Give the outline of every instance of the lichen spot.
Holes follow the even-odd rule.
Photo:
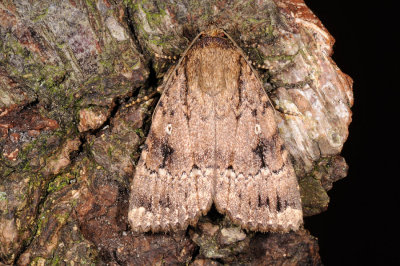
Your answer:
[[[171,135],[172,131],[172,125],[170,124],[168,124],[165,129],[165,132],[169,135]]]
[[[257,135],[261,133],[261,128],[259,124],[256,124],[255,127],[255,134],[257,134]]]

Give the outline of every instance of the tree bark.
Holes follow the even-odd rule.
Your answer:
[[[167,70],[174,64],[154,55],[178,56],[199,32],[212,26],[222,28],[234,38],[255,63],[268,66],[268,70],[260,70],[266,90],[278,108],[298,114],[293,116],[275,112],[280,132],[291,155],[299,181],[304,212],[306,216],[317,214],[327,209],[329,199],[327,192],[335,181],[346,176],[348,166],[339,154],[347,137],[353,101],[351,78],[341,72],[330,57],[334,40],[320,22],[301,0],[219,1],[142,1],[90,0],[51,1],[8,0],[0,2],[0,262],[6,264],[64,264],[77,263],[153,265],[162,263],[169,264],[214,265],[222,263],[242,263],[258,265],[291,264],[321,264],[317,241],[304,229],[286,234],[245,232],[234,226],[224,217],[212,211],[186,232],[137,235],[131,232],[127,220],[129,186],[151,119],[151,114],[157,101],[156,97],[137,105],[127,106],[129,102],[155,91]]]

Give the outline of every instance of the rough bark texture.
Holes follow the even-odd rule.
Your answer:
[[[320,264],[317,241],[304,230],[287,234],[262,234],[242,231],[214,212],[201,219],[195,228],[173,234],[132,234],[127,221],[129,186],[150,121],[152,111],[157,99],[127,108],[126,103],[154,90],[171,63],[155,57],[155,53],[166,55],[179,55],[198,32],[212,25],[225,29],[248,53],[252,61],[269,66],[269,70],[259,72],[264,75],[265,88],[280,108],[300,114],[296,116],[286,116],[276,112],[280,132],[292,157],[301,188],[304,215],[314,215],[326,210],[329,200],[326,191],[332,187],[332,183],[346,175],[347,165],[339,154],[348,134],[352,102],[352,80],[340,71],[330,57],[334,40],[301,0],[227,1],[115,1],[111,0],[87,1],[41,1],[7,0],[0,3],[0,263],[9,264],[112,264],[171,264],[216,265],[221,263],[270,264]]]

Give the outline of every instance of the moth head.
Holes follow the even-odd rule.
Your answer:
[[[204,30],[204,35],[212,37],[226,37],[226,35],[224,31],[220,29],[216,28],[211,28],[209,29],[205,31]]]

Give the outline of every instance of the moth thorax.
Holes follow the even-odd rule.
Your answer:
[[[215,51],[207,57],[200,58],[199,63],[199,67],[198,65],[200,71],[198,72],[199,76],[199,88],[205,93],[212,95],[216,95],[222,91],[226,89],[226,76],[225,74],[227,70],[226,66],[223,62],[219,62],[225,57],[224,51]]]

